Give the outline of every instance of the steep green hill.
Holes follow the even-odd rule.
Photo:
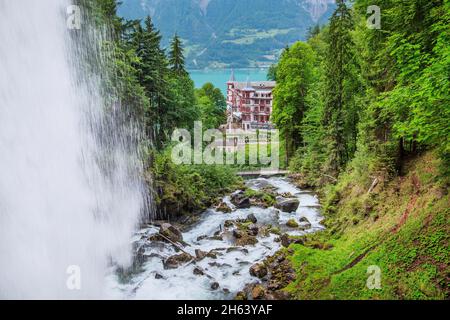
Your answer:
[[[122,4],[119,10],[119,14],[128,19],[141,19],[148,15],[152,16],[155,24],[161,31],[164,37],[164,45],[176,32],[183,38],[187,51],[187,63],[189,68],[220,67],[246,67],[267,66],[276,61],[281,49],[296,41],[305,39],[309,27],[326,22],[334,9],[334,0],[248,0],[244,1],[240,0],[122,0]]]
[[[290,248],[292,262],[297,272],[297,280],[289,285],[287,289],[295,298],[302,299],[449,299],[448,279],[449,252],[448,248],[449,234],[448,222],[450,201],[446,179],[440,176],[438,169],[441,163],[432,152],[405,161],[404,174],[390,181],[378,176],[379,182],[371,191],[371,182],[367,183],[360,175],[348,173],[342,177],[337,185],[327,192],[325,206],[327,230],[311,237],[304,245],[296,244]],[[380,277],[378,285],[374,280],[377,272]]]

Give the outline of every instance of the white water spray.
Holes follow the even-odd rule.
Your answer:
[[[104,113],[105,101],[101,98],[99,81],[91,75],[82,77],[79,71],[82,64],[71,52],[83,52],[77,44],[71,43],[71,33],[66,24],[66,9],[69,4],[62,0],[0,0],[0,298],[63,299],[104,298],[105,276],[112,262],[126,265],[130,260],[130,239],[142,209],[142,187],[138,178],[140,166],[136,154],[126,141],[129,135],[123,126],[113,127],[111,118]],[[80,290],[66,285],[71,276],[67,273],[69,266],[78,266],[80,271]]]

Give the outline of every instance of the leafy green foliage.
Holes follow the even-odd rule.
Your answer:
[[[181,214],[196,212],[207,208],[228,192],[230,192],[242,184],[241,180],[229,166],[211,165],[175,165],[171,159],[171,149],[167,148],[166,150],[153,153],[153,164],[149,169],[148,176],[152,181],[153,186],[156,191],[156,200],[158,207],[160,217],[174,217]]]
[[[313,75],[303,106],[304,116],[294,121],[276,121],[281,130],[287,131],[294,127],[298,128],[296,153],[290,153],[292,170],[301,173],[306,184],[319,186],[332,182],[345,170],[370,170],[371,174],[393,176],[402,170],[402,161],[406,156],[416,154],[422,150],[437,148],[443,161],[442,172],[447,175],[450,162],[449,144],[450,136],[450,104],[449,67],[450,27],[449,1],[374,1],[361,0],[355,2],[351,9],[342,1],[337,2],[337,8],[328,26],[312,32],[307,43],[313,50],[314,60]],[[369,29],[366,24],[368,5],[377,4],[382,8],[382,30]],[[289,88],[289,84],[279,81],[277,91]],[[298,68],[291,73],[300,74],[305,71]],[[303,105],[296,101],[295,106]]]
[[[286,289],[302,299],[448,299],[447,269],[448,253],[448,197],[450,118],[449,55],[450,49],[450,0],[427,1],[423,0],[400,1],[396,0],[356,0],[350,10],[342,1],[337,1],[338,8],[327,27],[311,35],[308,44],[312,47],[315,57],[313,82],[306,98],[306,110],[300,130],[304,142],[297,150],[290,163],[291,170],[300,173],[299,183],[320,187],[327,231],[311,237],[310,241],[329,242],[334,246],[331,250],[318,250],[306,245],[295,245],[292,260],[297,269],[298,279]],[[367,7],[374,4],[382,8],[382,30],[366,28]],[[372,290],[366,287],[367,267],[371,265],[379,266],[382,272],[382,289]]]
[[[202,88],[194,90],[197,100],[200,114],[200,118],[203,124],[203,129],[210,129],[217,128],[222,124],[226,123],[226,101],[224,96],[219,88],[215,88],[212,83],[205,83]]]
[[[274,95],[272,120],[280,130],[280,134],[286,145],[286,151],[289,157],[294,150],[300,146],[303,138],[301,132],[301,122],[304,116],[306,109],[306,98],[313,76],[312,70],[313,66],[313,51],[309,45],[301,42],[298,42],[290,48],[284,51],[278,64],[276,74],[277,82],[277,86],[274,91]]]

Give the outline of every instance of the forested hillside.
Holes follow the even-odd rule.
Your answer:
[[[267,66],[279,57],[280,50],[296,41],[305,39],[309,28],[326,22],[334,7],[334,0],[283,0],[279,1],[267,0],[251,0],[247,1],[235,0],[124,0],[119,8],[119,14],[128,19],[142,19],[149,14],[166,39],[162,41],[163,46],[168,45],[168,39],[177,32],[186,46],[186,61],[188,68],[221,67],[246,67]]]
[[[177,128],[192,130],[195,121],[203,121],[203,129],[216,128],[225,121],[225,99],[219,89],[208,83],[196,90],[185,68],[184,48],[178,36],[174,35],[170,40],[169,48],[164,51],[161,45],[162,36],[149,15],[143,22],[125,20],[117,16],[118,3],[114,0],[98,0],[94,1],[80,0],[88,15],[93,16],[100,26],[107,26],[111,33],[112,43],[106,43],[105,52],[112,51],[114,58],[108,61],[109,73],[114,75],[112,81],[104,84],[109,90],[115,90],[128,116],[128,121],[132,121],[141,133],[142,139],[140,143],[144,162],[149,196],[153,200],[144,220],[179,216],[183,213],[192,213],[207,208],[219,196],[241,182],[232,169],[224,166],[196,165],[174,165],[171,156],[171,134]]]
[[[289,253],[297,271],[297,280],[286,289],[298,298],[354,299],[361,298],[413,299],[448,298],[448,244],[450,137],[450,0],[371,1],[356,0],[351,8],[347,2],[337,0],[338,7],[325,27],[315,31],[307,41],[294,44],[283,52],[280,61],[272,70],[277,81],[273,119],[281,131],[290,159],[290,167],[299,185],[320,189],[327,231],[305,239],[290,239],[300,244],[291,245]],[[381,269],[382,287],[372,291],[366,286],[367,268],[374,265]],[[370,4],[381,7],[381,29],[368,29],[366,9]]]

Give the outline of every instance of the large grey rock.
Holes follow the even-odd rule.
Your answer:
[[[205,275],[204,270],[201,268],[197,266],[197,267],[194,268],[193,273],[195,275],[200,276]]]
[[[251,204],[249,197],[247,197],[243,191],[241,191],[239,192],[234,194],[230,197],[230,201],[237,207],[235,208],[241,209],[250,208]]]
[[[220,286],[221,285],[217,282],[213,282],[211,285],[211,290],[217,290]]]
[[[165,223],[160,226],[159,234],[162,235],[167,238],[174,242],[182,242],[183,240],[182,232],[172,225],[168,223]]]
[[[267,275],[268,271],[266,266],[265,265],[261,263],[257,263],[250,267],[249,271],[251,275],[259,278],[263,278]]]
[[[282,199],[277,199],[277,202],[275,206],[278,209],[284,212],[291,213],[291,212],[295,212],[298,208],[300,204],[299,200],[294,198],[288,199],[280,198]]]
[[[257,223],[257,219],[253,213],[251,215],[250,213],[247,217],[247,221],[252,222],[253,224]]]
[[[216,208],[217,211],[225,213],[229,213],[232,212],[232,208],[229,207],[225,202],[221,202]]]
[[[192,260],[193,258],[192,256],[186,253],[180,253],[182,254],[174,255],[166,259],[163,264],[165,269],[175,269],[179,267],[179,266],[188,262]]]
[[[196,249],[195,252],[196,258],[197,260],[201,260],[205,258],[207,256],[208,252],[203,251],[199,249]]]
[[[253,236],[257,236],[259,231],[259,227],[255,224],[252,224],[248,226],[248,233]]]

